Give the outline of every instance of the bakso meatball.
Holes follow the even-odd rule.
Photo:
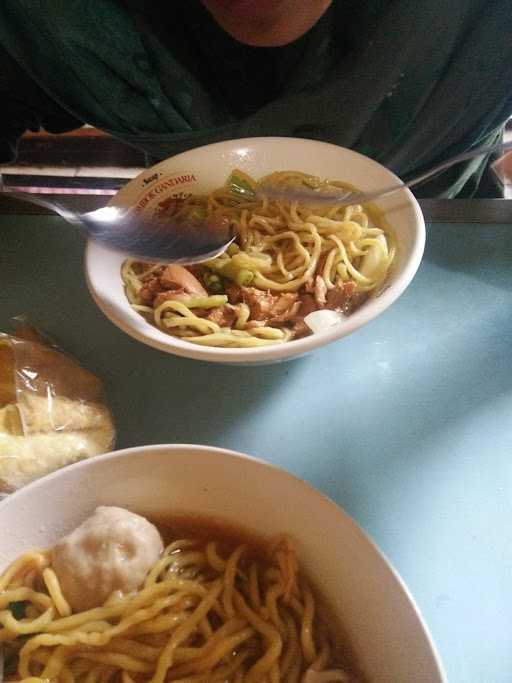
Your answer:
[[[118,507],[110,507],[103,506],[97,508],[94,513],[72,532],[57,543],[52,550],[52,566],[59,580],[63,594],[75,612],[101,606],[114,591],[128,593],[140,587],[150,569],[158,559],[163,550],[163,543],[157,528],[143,517]]]

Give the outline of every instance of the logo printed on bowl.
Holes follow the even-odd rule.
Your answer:
[[[163,173],[157,172],[143,179],[141,183],[143,187],[146,187],[163,175],[161,174]]]
[[[163,174],[153,174],[147,178],[149,184],[154,185],[149,189],[145,190],[136,203],[135,210],[137,212],[143,211],[151,207],[155,203],[159,206],[171,198],[178,199],[184,199],[192,193],[192,185],[198,182],[196,175],[192,173],[181,173],[157,178]],[[176,186],[180,188],[179,192],[175,191]],[[155,179],[160,181],[156,184],[153,183]],[[146,180],[145,178],[142,184],[145,184]],[[187,186],[190,186],[187,191]]]

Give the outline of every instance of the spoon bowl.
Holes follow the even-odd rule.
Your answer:
[[[151,213],[132,206],[108,205],[87,213],[77,213],[63,207],[58,203],[27,193],[10,191],[4,187],[0,180],[0,192],[16,200],[28,202],[51,210],[79,229],[86,238],[102,244],[123,254],[144,260],[157,260],[164,263],[189,264],[198,263],[216,257],[225,251],[234,238],[234,234],[229,223],[223,216],[216,214],[203,218],[191,214],[177,219],[162,212]]]

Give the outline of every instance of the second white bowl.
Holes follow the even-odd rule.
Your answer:
[[[339,620],[368,683],[441,683],[445,680],[433,645],[416,607],[401,579],[353,520],[331,501],[296,477],[267,463],[233,452],[210,447],[173,445],[135,448],[87,460],[59,471],[28,486],[0,503],[0,570],[24,550],[48,546],[76,526],[99,505],[118,505],[159,520],[182,512],[221,518],[259,534],[289,533],[295,540],[300,564]]]

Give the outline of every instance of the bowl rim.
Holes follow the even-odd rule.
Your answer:
[[[175,444],[166,443],[138,446],[112,451],[97,458],[90,458],[77,462],[55,471],[27,485],[0,501],[0,519],[5,508],[15,505],[19,499],[30,498],[33,493],[45,487],[47,482],[66,476],[67,473],[89,468],[101,463],[112,462],[129,456],[144,457],[164,452],[166,457],[178,452],[188,457],[194,457],[198,450],[208,457],[226,456],[233,459],[251,463],[256,467],[277,472],[280,476],[290,479],[303,488],[309,495],[313,495],[328,510],[339,518],[343,518],[345,523],[355,537],[368,548],[382,568],[386,570],[405,599],[411,614],[416,620],[420,632],[424,639],[425,649],[429,654],[433,668],[437,670],[438,683],[448,683],[444,667],[429,629],[409,589],[400,575],[386,555],[350,514],[328,496],[305,480],[280,466],[260,458],[238,451],[221,447],[189,443]]]
[[[110,321],[131,337],[149,346],[171,354],[196,360],[225,363],[253,363],[286,359],[302,355],[347,336],[376,318],[397,300],[409,285],[417,272],[423,257],[426,238],[425,221],[420,207],[415,197],[409,189],[403,188],[402,197],[412,210],[415,218],[411,254],[405,264],[400,277],[369,303],[372,309],[363,308],[348,317],[343,326],[284,343],[251,348],[228,348],[191,344],[159,330],[140,316],[140,325],[128,319],[123,310],[112,306],[105,294],[96,287],[94,275],[97,249],[107,249],[90,240],[86,243],[84,266],[86,283],[92,298],[98,307]],[[171,161],[177,165],[190,154],[198,155],[207,150],[220,150],[236,146],[266,144],[271,143],[285,145],[297,142],[315,147],[328,148],[362,160],[369,165],[384,171],[400,184],[401,179],[390,170],[375,160],[351,149],[327,142],[304,138],[276,136],[259,136],[225,140],[194,148],[163,160],[143,171],[121,188],[134,183],[160,165]],[[115,203],[116,194],[109,200]],[[161,333],[157,338],[155,330]]]

